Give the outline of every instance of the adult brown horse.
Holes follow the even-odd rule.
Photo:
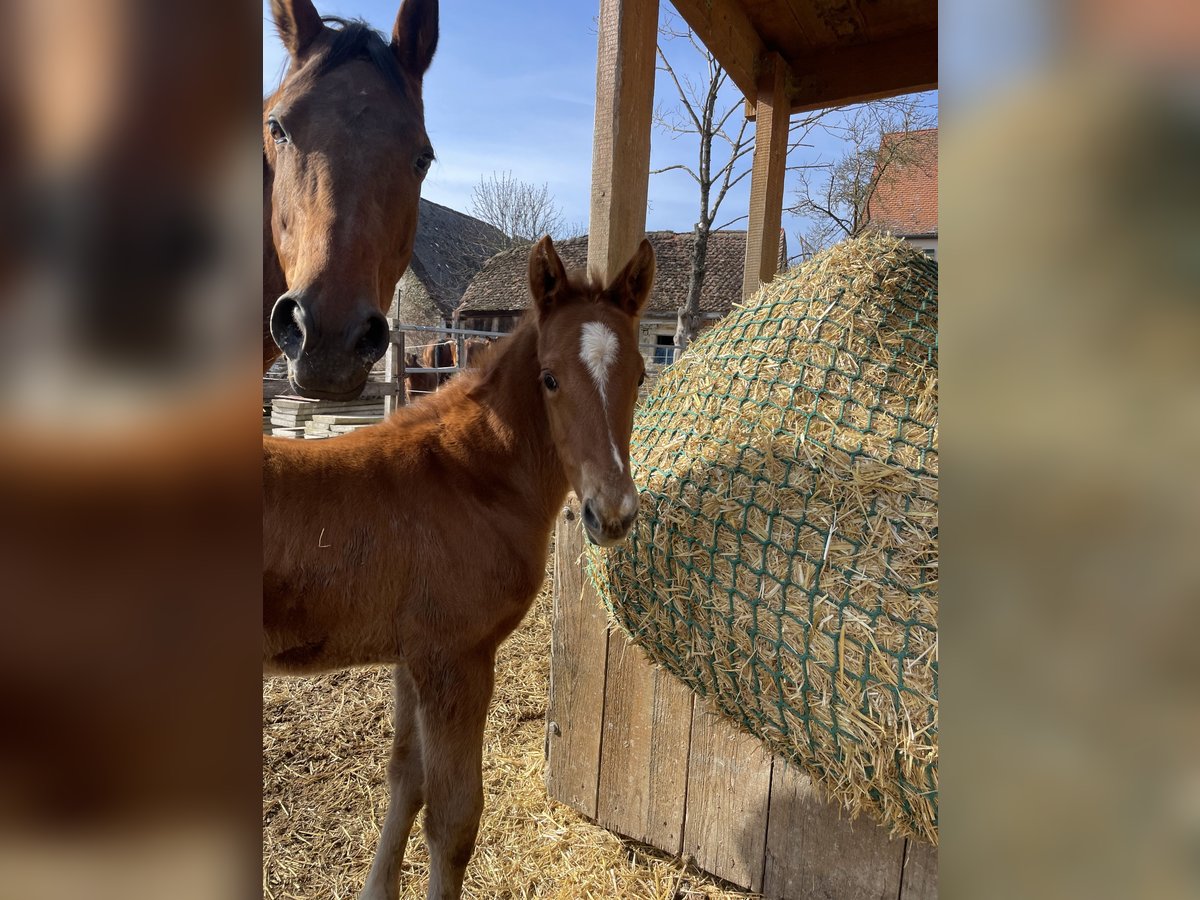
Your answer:
[[[548,237],[532,249],[528,271],[534,305],[517,330],[495,346],[478,367],[458,375],[438,393],[400,410],[379,426],[323,442],[264,438],[264,663],[268,672],[309,673],[365,664],[395,663],[395,736],[389,770],[391,802],[362,900],[395,900],[404,847],[417,812],[426,805],[425,832],[431,858],[428,898],[458,898],[475,841],[483,801],[481,765],[484,723],[492,692],[496,649],[526,614],[544,579],[550,532],[570,487],[583,499],[583,524],[592,542],[607,546],[623,539],[637,514],[638,500],[627,459],[634,407],[644,367],[638,348],[638,318],[652,287],[655,262],[647,240],[609,287],[566,272]]]
[[[361,22],[321,18],[310,0],[272,0],[272,12],[291,61],[280,88],[264,101],[264,328],[263,351],[264,371],[283,351],[293,389],[307,397],[344,399],[359,396],[372,365],[383,355],[390,339],[385,314],[397,282],[410,262],[417,221],[420,186],[434,156],[424,125],[422,80],[436,49],[438,37],[438,0],[403,0],[390,42]]]

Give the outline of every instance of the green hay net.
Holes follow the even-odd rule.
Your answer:
[[[726,716],[802,769],[855,816],[864,810],[899,834],[937,842],[937,264],[896,239],[876,235],[845,242],[777,278],[693,343],[646,396],[635,419],[631,458],[643,505],[629,541],[611,552],[589,548],[588,570],[616,621],[656,664],[675,674]]]

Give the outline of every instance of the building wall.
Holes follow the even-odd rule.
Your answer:
[[[461,317],[456,326],[463,329],[509,333],[515,328],[520,316],[514,313],[494,313],[490,314],[480,314]]]
[[[442,327],[447,324],[422,282],[409,270],[402,277],[396,288],[392,305],[388,315],[399,323]],[[423,345],[439,341],[439,335],[427,332],[404,331],[406,352],[418,354]]]
[[[913,246],[925,251],[934,259],[938,259],[938,238],[936,236],[927,238],[906,237],[905,240]]]

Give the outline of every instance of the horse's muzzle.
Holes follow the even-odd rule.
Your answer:
[[[343,327],[325,327],[315,319],[302,294],[284,294],[275,302],[270,319],[270,331],[273,339],[287,359],[290,385],[298,394],[315,399],[352,399],[361,395],[371,368],[384,355],[390,340],[387,319],[377,310],[369,308],[351,317],[352,321]]]
[[[624,540],[637,517],[638,509],[638,500],[636,492],[631,495],[632,503],[628,497],[621,502],[614,515],[605,515],[598,502],[591,498],[586,499],[582,506],[582,514],[585,532],[592,543],[602,547],[610,547]]]

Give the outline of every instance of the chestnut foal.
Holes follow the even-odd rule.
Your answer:
[[[627,460],[634,406],[644,367],[637,345],[638,319],[651,289],[656,263],[648,240],[607,288],[579,273],[568,274],[548,236],[532,248],[528,266],[533,306],[515,332],[495,345],[477,367],[460,374],[437,394],[400,410],[379,426],[322,442],[264,438],[264,668],[271,673],[304,674],[366,664],[395,663],[395,735],[389,770],[391,797],[380,843],[362,897],[366,900],[396,899],[405,844],[417,812],[426,805],[425,834],[432,860],[428,898],[458,898],[476,837],[483,801],[481,769],[484,722],[492,694],[496,649],[524,618],[543,581],[551,529],[570,487],[582,499],[584,528],[593,542],[607,547],[625,538],[639,504]]]

